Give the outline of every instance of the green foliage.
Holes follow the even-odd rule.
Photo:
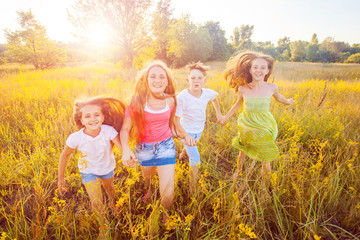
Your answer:
[[[0,65],[3,64],[7,63],[7,61],[5,57],[1,57],[0,55]]]
[[[290,51],[288,49],[284,50],[279,56],[278,54],[277,60],[281,62],[286,62],[290,61]]]
[[[251,26],[247,24],[248,25],[241,25],[240,29],[236,27],[233,32],[234,36],[231,37],[232,41],[232,44],[237,51],[240,50],[251,50],[253,46],[251,38],[253,33],[254,27],[254,25],[251,25]]]
[[[277,56],[277,51],[274,45],[269,41],[265,42],[257,42],[253,43],[253,48],[252,48],[254,51],[263,53],[271,56],[275,59]]]
[[[360,63],[360,53],[357,53],[352,55],[344,62],[349,63]]]
[[[183,66],[192,61],[202,61],[204,62],[208,60],[212,53],[212,43],[210,35],[206,28],[199,28],[194,24],[190,21],[189,16],[185,15],[178,19],[173,21],[170,26],[169,33],[170,45],[168,50],[168,54],[171,61],[174,66],[179,67]]]
[[[332,38],[328,36],[319,46],[319,53],[320,61],[323,62],[342,62],[346,60],[348,56],[347,55],[343,53],[350,52],[350,48],[349,44],[342,42],[336,41]]]
[[[237,47],[240,43],[240,29],[237,27],[235,27],[233,31],[233,35],[231,37],[230,35],[231,44],[232,46]]]
[[[15,62],[24,63],[29,63],[33,64],[36,69],[45,69],[53,67],[65,61],[65,54],[63,50],[55,47],[55,42],[48,39],[45,28],[36,21],[34,16],[31,11],[28,12],[18,11],[19,19],[18,19],[21,26],[22,30],[15,31],[5,30],[6,37],[8,41],[7,48],[8,54]]]
[[[278,54],[280,55],[284,54],[282,53],[287,50],[289,55],[290,51],[290,38],[285,36],[285,37],[279,39],[277,43],[278,44],[277,49]]]
[[[312,36],[310,43],[310,44],[314,45],[318,45],[318,39],[316,34],[314,33]]]
[[[170,5],[170,0],[160,0],[157,4],[156,10],[153,14],[152,27],[154,38],[155,38],[152,44],[152,49],[153,47],[155,52],[154,55],[154,59],[160,59],[168,63],[169,61],[167,54],[167,50],[169,46],[169,35],[168,37],[169,25],[171,20],[170,18],[172,14],[173,10]]]
[[[219,22],[209,21],[202,26],[207,29],[210,35],[212,43],[212,46],[213,50],[211,55],[208,60],[209,61],[223,61],[228,59],[230,55],[230,49],[225,36],[225,32],[221,27]]]
[[[319,60],[318,56],[319,52],[318,54],[319,45],[315,44],[309,44],[305,49],[305,57],[306,61],[313,62],[317,62]]]
[[[0,45],[0,54],[4,54],[2,53],[5,52],[6,48],[5,45],[1,44]]]
[[[291,42],[290,45],[291,57],[291,61],[297,62],[301,62],[305,60],[305,49],[308,43],[304,41],[299,40],[297,41]]]

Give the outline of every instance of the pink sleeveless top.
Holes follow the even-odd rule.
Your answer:
[[[174,106],[170,108],[166,101],[166,105],[164,109],[157,111],[150,110],[146,102],[144,111],[145,119],[145,136],[139,141],[146,143],[154,143],[163,141],[171,137],[172,133],[169,125],[170,115],[174,110]],[[125,117],[131,117],[129,107],[127,107],[125,113]]]

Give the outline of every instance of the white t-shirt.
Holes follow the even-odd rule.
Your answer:
[[[206,119],[206,111],[207,105],[210,100],[214,100],[218,93],[212,89],[202,88],[202,95],[198,98],[193,96],[189,93],[188,89],[181,91],[177,96],[177,103],[176,116],[180,117],[180,122],[185,131],[189,133],[198,133],[203,132]]]
[[[73,149],[77,149],[80,153],[79,154],[78,165],[80,172],[85,173],[90,173],[98,175],[104,175],[115,169],[116,164],[113,152],[111,148],[111,141],[116,137],[118,133],[113,127],[106,125],[102,125],[99,135],[95,137],[91,137],[83,132],[85,128],[84,128],[70,135],[67,140],[66,143],[67,146]]]

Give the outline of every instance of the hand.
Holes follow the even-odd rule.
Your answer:
[[[124,166],[134,168],[136,167],[136,164],[137,160],[135,154],[131,151],[127,152],[124,152],[122,156],[122,162]]]
[[[296,101],[292,98],[288,99],[287,100],[289,104],[290,105],[291,105]]]
[[[220,115],[217,119],[217,121],[220,125],[225,126],[227,122],[227,121],[226,117],[221,115],[221,117]]]
[[[193,137],[188,134],[185,136],[185,144],[189,146],[194,146],[198,143],[197,142],[194,137]]]
[[[61,195],[65,193],[66,192],[67,192],[66,184],[64,179],[58,179],[58,190],[60,194]]]

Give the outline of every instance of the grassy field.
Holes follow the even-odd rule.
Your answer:
[[[295,105],[287,106],[272,102],[271,110],[278,124],[279,134],[277,141],[281,153],[279,159],[273,163],[272,186],[275,190],[271,199],[261,189],[261,165],[247,158],[245,165],[245,172],[236,179],[231,178],[236,166],[237,151],[229,145],[236,132],[236,116],[224,127],[217,125],[214,109],[209,107],[206,128],[199,144],[202,158],[198,190],[193,196],[188,193],[188,163],[178,161],[176,168],[176,181],[175,198],[170,219],[164,226],[159,219],[161,215],[158,192],[149,205],[140,200],[145,188],[140,169],[128,169],[122,166],[120,151],[115,151],[118,162],[115,174],[117,208],[121,211],[117,217],[108,212],[109,223],[108,228],[112,239],[343,239],[360,239],[360,167],[359,156],[360,128],[360,65],[289,63],[276,63],[273,75],[270,80],[278,84],[281,93],[296,100]],[[66,177],[69,190],[63,197],[57,194],[57,175],[58,159],[67,138],[76,128],[72,118],[73,101],[79,97],[105,94],[118,97],[128,102],[134,86],[133,78],[134,72],[126,72],[109,64],[101,66],[77,66],[45,71],[35,71],[26,66],[0,66],[0,177],[0,239],[96,239],[98,232],[96,217],[90,210],[89,200],[82,184],[76,161],[76,156],[72,156],[67,168]],[[220,93],[219,97],[223,113],[227,112],[235,100],[234,92],[221,77],[225,63],[210,63],[212,68],[206,86]],[[184,68],[173,71],[179,92],[186,87]],[[181,152],[181,144],[176,141],[177,152]]]

